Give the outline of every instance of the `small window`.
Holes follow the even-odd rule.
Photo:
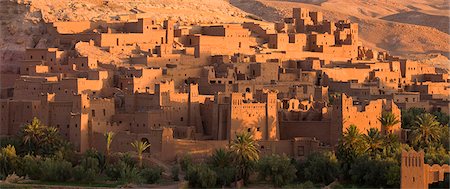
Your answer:
[[[251,132],[251,128],[249,128],[248,127],[247,132]]]
[[[95,110],[92,110],[92,117],[95,117]]]
[[[182,118],[181,116],[180,121],[183,122],[183,117]]]
[[[106,109],[103,109],[103,115],[106,116]]]

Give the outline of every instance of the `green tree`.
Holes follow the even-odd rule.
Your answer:
[[[131,144],[136,151],[138,156],[138,159],[139,167],[142,167],[143,156],[143,152],[152,145],[150,144],[145,141],[139,141],[137,140],[132,143]]]
[[[392,133],[392,127],[397,124],[401,122],[400,121],[397,117],[396,115],[391,112],[389,112],[383,111],[382,116],[377,119],[380,121],[386,132],[385,134],[390,133]]]
[[[24,145],[28,147],[28,152],[38,155],[53,155],[64,145],[63,140],[60,135],[57,128],[53,127],[49,127],[44,125],[35,117],[29,124],[25,125],[21,132],[21,137]]]
[[[107,162],[110,156],[111,150],[111,146],[114,136],[115,133],[111,131],[109,131],[104,134],[106,142],[106,158]]]
[[[366,147],[365,141],[364,141],[362,136],[359,132],[359,131],[355,125],[350,125],[344,132],[342,137],[339,142],[336,155],[340,163],[344,178],[348,178],[349,177],[348,172],[350,169],[350,167],[355,160],[357,158],[362,155],[365,151]]]
[[[400,181],[400,165],[399,161],[391,158],[383,159],[376,159],[369,156],[359,156],[353,163],[349,172],[351,177],[352,182],[361,186],[372,187],[377,187],[398,188]]]
[[[402,149],[400,141],[397,135],[389,133],[390,134],[385,135],[383,139],[383,143],[384,157],[396,157],[401,154],[401,149]]]
[[[149,184],[153,184],[158,182],[161,178],[163,170],[162,168],[158,167],[144,167],[140,172],[141,176],[145,181],[145,183]]]
[[[418,117],[412,129],[410,136],[410,140],[413,145],[415,148],[424,149],[432,147],[439,143],[439,142],[441,138],[442,127],[434,115],[428,113],[424,113]]]
[[[40,176],[40,180],[47,181],[57,181],[59,182],[66,181],[72,177],[72,164],[69,162],[62,159],[49,158],[45,158],[44,161],[41,162],[40,167],[40,171],[41,175]]]
[[[10,174],[13,173],[14,169],[17,168],[17,161],[18,157],[16,153],[15,147],[11,145],[7,145],[7,146],[2,148],[0,151],[0,178],[4,178]]]
[[[384,147],[383,142],[383,138],[381,134],[378,130],[379,129],[371,128],[368,130],[367,131],[367,135],[363,135],[362,137],[364,142],[366,145],[366,151],[369,155],[373,156],[381,153],[382,152],[383,152]]]
[[[230,151],[220,148],[221,149],[216,149],[208,161],[212,168],[216,173],[218,179],[217,181],[219,185],[224,186],[228,186],[232,181],[235,176],[236,170],[234,166],[233,165],[233,155]]]
[[[421,108],[411,108],[407,110],[402,110],[402,114],[401,118],[402,118],[401,124],[403,129],[410,129],[414,126],[414,122],[415,122],[417,117],[422,114],[425,113],[425,109]]]
[[[180,167],[182,171],[187,172],[188,168],[193,165],[192,158],[189,154],[186,154],[182,156],[180,160]]]
[[[73,170],[73,176],[75,180],[90,183],[94,181],[100,173],[100,167],[98,159],[94,157],[85,156],[81,161],[79,165],[76,166]]]
[[[212,188],[216,186],[217,177],[216,173],[207,166],[204,164],[199,164],[189,167],[185,176],[185,180],[189,181],[189,185],[192,187],[197,188]]]
[[[256,141],[255,141],[250,133],[244,133],[236,135],[236,138],[232,141],[230,145],[230,149],[234,156],[234,162],[236,163],[238,171],[238,176],[245,181],[243,183],[247,182],[250,172],[253,168],[255,163],[259,160],[259,154],[258,145]]]
[[[297,164],[297,176],[300,181],[312,181],[315,183],[319,183],[327,185],[331,183],[338,178],[339,172],[339,165],[338,161],[336,157],[332,152],[327,151],[325,152],[318,152],[310,154],[305,161],[299,161]]]
[[[258,163],[259,177],[263,180],[268,180],[276,187],[281,187],[293,181],[296,176],[296,171],[295,165],[292,164],[290,159],[285,155],[282,156],[278,155],[269,155],[271,156],[266,156],[262,158]]]

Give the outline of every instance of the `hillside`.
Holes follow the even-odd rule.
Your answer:
[[[330,20],[349,19],[360,24],[360,38],[364,45],[379,50],[388,50],[393,54],[410,58],[427,57],[418,55],[431,53],[444,55],[448,58],[450,53],[449,46],[450,42],[449,29],[449,4],[444,0],[385,0],[381,1],[375,0],[167,0],[163,1],[157,0],[116,0],[112,1],[100,0],[1,0],[0,13],[1,24],[0,41],[0,65],[13,64],[20,60],[25,48],[31,48],[51,46],[48,42],[49,36],[43,34],[44,23],[58,21],[105,20],[124,14],[142,13],[149,17],[160,18],[172,18],[183,24],[210,23],[221,23],[253,21],[249,15],[255,15],[267,21],[280,21],[283,17],[290,16],[293,7],[306,7],[314,11],[322,11],[325,18]]]

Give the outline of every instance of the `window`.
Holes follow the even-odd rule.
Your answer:
[[[298,156],[304,156],[305,155],[304,152],[304,146],[298,146],[297,149]]]
[[[92,110],[92,117],[95,117],[95,110]]]
[[[260,131],[260,127],[257,127],[257,131]]]
[[[248,127],[247,132],[251,132],[251,128],[249,128]]]
[[[183,122],[183,117],[182,118],[181,116],[180,121]]]
[[[103,115],[106,116],[106,109],[103,109]]]

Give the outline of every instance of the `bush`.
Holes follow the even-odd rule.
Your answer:
[[[30,179],[37,180],[40,178],[41,174],[40,163],[41,165],[41,159],[38,157],[33,156],[29,155],[27,155],[20,159],[18,166],[19,166],[17,174],[20,176],[28,176]]]
[[[136,161],[129,153],[125,153],[121,155],[119,161],[123,162],[127,165],[131,167],[136,167],[137,162]]]
[[[172,165],[171,171],[171,175],[173,180],[175,181],[179,181],[179,177],[180,167],[179,165],[174,165],[173,167]]]
[[[56,181],[60,182],[62,181],[66,181],[71,178],[72,172],[72,164],[69,162],[61,159],[47,158],[41,163],[40,170],[41,173],[40,180],[47,181]]]
[[[268,180],[276,187],[280,187],[285,185],[291,182],[296,176],[296,167],[292,164],[290,159],[285,155],[282,156],[278,155],[271,155],[262,158],[259,162],[258,166],[259,174],[260,179],[264,180]]]
[[[180,161],[180,166],[182,171],[186,172],[187,171],[189,167],[193,165],[192,161],[192,157],[190,155],[186,155],[182,157]]]
[[[120,177],[120,175],[123,168],[124,170],[127,165],[126,163],[122,161],[119,161],[114,164],[111,164],[107,166],[105,172],[108,177],[112,180],[118,180]]]
[[[197,188],[212,188],[216,186],[217,177],[216,173],[204,164],[201,164],[197,165],[193,165],[188,168],[185,178],[185,180],[189,181],[189,185],[192,187]]]
[[[106,165],[106,159],[104,154],[95,150],[96,149],[90,149],[86,151],[83,156],[85,158],[93,158],[97,160],[97,166],[99,170],[100,171],[104,170],[104,169]]]
[[[79,165],[76,166],[73,170],[73,176],[76,181],[87,182],[89,183],[95,181],[95,180],[99,173],[100,172],[99,165],[97,158],[91,157],[90,158],[89,156],[82,159]]]
[[[126,161],[120,160],[119,161],[112,165],[108,166],[107,167],[105,171],[106,175],[112,180],[118,180],[123,183],[134,183],[139,184],[137,183],[142,183],[142,179],[140,174],[137,168],[126,163]],[[129,160],[128,163],[130,163]]]
[[[6,178],[9,174],[13,173],[14,170],[17,166],[17,157],[15,147],[11,145],[7,145],[6,147],[1,148],[0,153],[0,175],[2,178]]]
[[[337,159],[335,155],[331,152],[318,152],[312,154],[307,157],[306,161],[298,163],[297,168],[298,172],[297,176],[299,180],[304,181],[311,181],[315,183],[321,183],[327,185],[336,180],[339,175],[339,164]]]
[[[138,184],[143,183],[143,179],[140,174],[137,168],[136,167],[132,167],[127,165],[128,166],[123,167],[123,168],[120,172],[120,174],[119,181],[126,184],[132,183],[134,184]]]
[[[95,181],[95,180],[98,175],[98,174],[95,170],[91,169],[90,168],[86,169],[79,165],[78,165],[73,168],[73,177],[75,181],[91,183]]]
[[[301,183],[298,187],[298,188],[303,189],[309,189],[316,188],[314,185],[314,183],[310,181],[305,181],[307,182]]]
[[[400,165],[398,161],[390,158],[386,159],[373,159],[369,157],[362,157],[357,159],[351,167],[350,172],[351,180],[355,183],[362,186],[375,187],[399,187],[400,179]]]
[[[237,170],[235,165],[234,167],[233,155],[231,152],[224,149],[218,149],[214,151],[214,152],[209,158],[208,163],[212,169],[216,172],[218,180],[217,183],[220,186],[229,186],[234,180],[237,173]]]
[[[142,169],[140,173],[142,178],[144,179],[147,184],[152,184],[157,183],[160,179],[162,175],[163,169],[159,167],[147,167],[143,169]]]

